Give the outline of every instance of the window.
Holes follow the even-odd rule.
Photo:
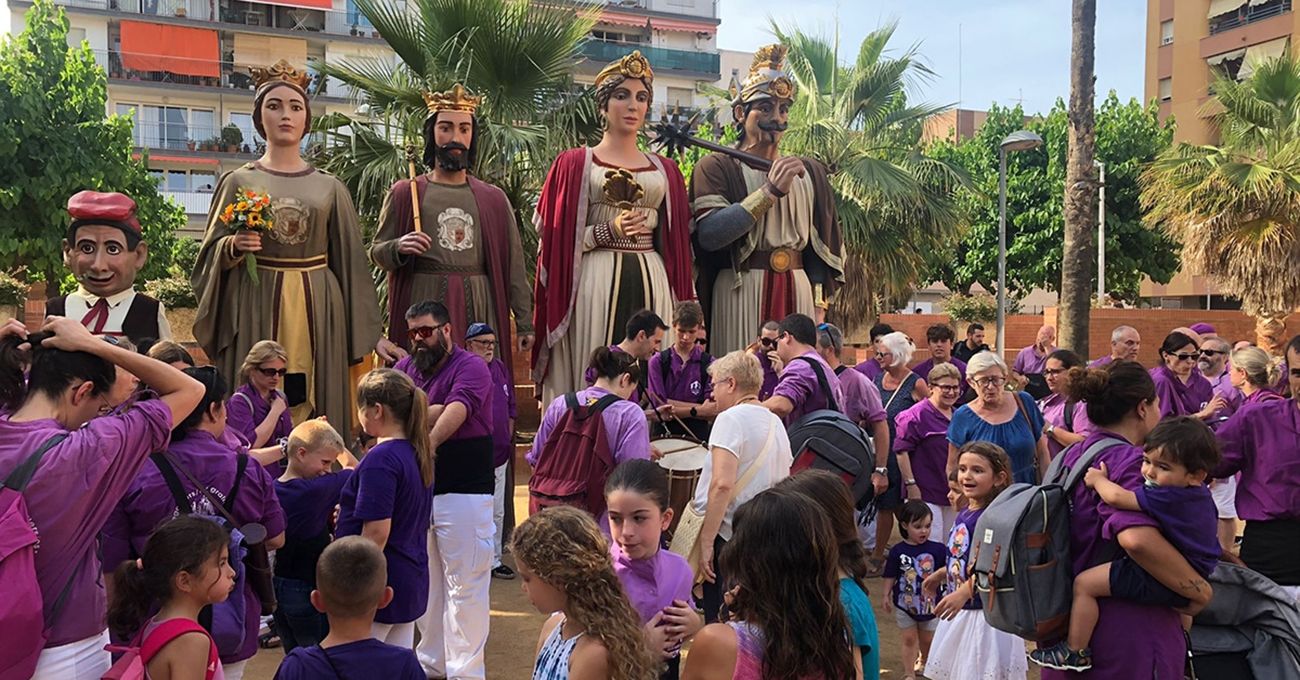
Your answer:
[[[190,172],[190,186],[192,191],[201,192],[212,192],[215,188],[217,181],[216,173],[209,171],[195,170]]]
[[[166,185],[165,190],[170,191],[188,191],[188,175],[185,171],[177,170],[168,170],[166,173]]]
[[[1158,85],[1158,96],[1160,101],[1169,101],[1172,97],[1172,78],[1164,78],[1159,80]]]
[[[358,7],[353,0],[347,0],[346,5],[347,23],[360,29],[372,29],[373,26],[367,17],[359,11]]]
[[[1167,45],[1173,43],[1173,20],[1166,20],[1161,23],[1161,45]]]
[[[87,33],[86,28],[70,27],[67,36],[67,42],[70,47],[75,49],[80,47],[83,41],[85,41],[87,37]]]
[[[241,130],[245,144],[248,144],[250,150],[254,149],[257,143],[261,142],[261,137],[257,134],[252,121],[252,117],[251,113],[231,113],[229,122],[233,124]]]
[[[694,106],[694,90],[687,88],[679,88],[669,86],[667,90],[666,104],[671,107],[690,107]]]

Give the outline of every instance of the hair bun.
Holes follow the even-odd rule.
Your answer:
[[[1104,398],[1105,394],[1110,382],[1110,375],[1107,370],[1081,367],[1076,367],[1069,370],[1066,389],[1068,396],[1075,401],[1091,402]]]

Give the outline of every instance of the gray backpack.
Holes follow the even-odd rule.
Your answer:
[[[993,627],[1028,640],[1042,641],[1063,638],[1068,627],[1073,585],[1070,526],[1070,492],[1082,479],[1092,462],[1103,450],[1124,443],[1119,439],[1105,438],[1091,445],[1071,468],[1064,468],[1065,450],[1049,466],[1042,486],[1016,482],[1001,493],[980,516],[973,537],[975,556],[973,571],[975,590],[981,599],[986,620]]]

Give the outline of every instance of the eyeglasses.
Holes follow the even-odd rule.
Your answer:
[[[775,347],[777,344],[777,340],[774,338],[770,338],[764,337],[760,339],[760,344],[766,347]]]
[[[285,376],[288,373],[286,368],[275,369],[271,368],[258,368],[257,370],[264,376],[268,378],[281,377]]]
[[[498,343],[494,340],[484,340],[475,338],[469,340],[469,342],[476,345],[484,348],[488,348],[495,347]]]
[[[408,338],[412,340],[422,339],[426,339],[430,337],[437,331],[449,324],[443,323],[435,326],[425,326],[408,329]]]
[[[1296,379],[1300,379],[1300,368],[1290,368],[1289,373],[1290,377]]]
[[[1194,353],[1166,353],[1166,356],[1175,357],[1179,361],[1190,361],[1199,358],[1200,352]]]
[[[975,379],[973,382],[982,389],[993,387],[1000,388],[1007,382],[1005,378],[995,376],[993,377],[988,377]]]
[[[961,392],[961,384],[936,384],[935,387],[940,390],[944,392]]]
[[[1065,367],[1060,369],[1046,369],[1042,372],[1046,376],[1053,376],[1058,375],[1064,373],[1068,371]]]
[[[1218,355],[1225,355],[1229,353],[1226,351],[1215,350],[1207,349],[1203,349],[1199,351],[1201,355],[1207,357],[1212,357]]]
[[[778,335],[778,340],[786,338],[788,334],[786,331],[780,331]]]

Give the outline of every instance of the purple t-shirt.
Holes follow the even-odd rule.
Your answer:
[[[933,367],[939,363],[933,358],[929,358],[910,369],[923,380],[929,381],[929,374]],[[951,363],[956,366],[959,372],[961,381],[964,387],[966,377],[967,363],[955,357],[951,357],[949,361],[943,363]]]
[[[1255,393],[1217,432],[1223,459],[1211,475],[1218,479],[1240,472],[1236,498],[1237,515],[1245,521],[1262,521],[1300,518],[1300,466],[1297,462],[1297,444],[1300,440],[1300,409],[1294,400],[1262,397],[1273,394],[1262,390]]]
[[[879,363],[872,358],[854,365],[854,369],[869,378],[874,382],[878,376],[882,374],[883,370]]]
[[[1082,435],[1088,435],[1092,430],[1092,425],[1086,414],[1086,403],[1079,401],[1074,403],[1071,427],[1067,428],[1065,420],[1065,410],[1068,399],[1064,394],[1052,394],[1038,402],[1039,408],[1046,423],[1050,423],[1054,428],[1058,428]],[[1056,441],[1054,437],[1046,436],[1049,458],[1054,459],[1065,447]]]
[[[1148,370],[1155,384],[1156,392],[1160,400],[1160,409],[1162,417],[1195,415],[1213,399],[1213,388],[1207,379],[1196,368],[1192,368],[1187,383],[1182,382],[1167,366],[1162,365]]]
[[[275,680],[315,680],[324,678],[364,678],[381,678],[385,680],[425,680],[426,676],[413,650],[389,644],[370,638],[364,640],[338,645],[325,650],[318,645],[307,647],[297,647],[286,655],[275,674]]]
[[[646,396],[646,382],[643,380],[635,389],[629,400],[640,405],[645,402]],[[595,384],[596,376],[595,369],[589,366],[584,372],[584,380],[586,385],[590,387]],[[610,351],[620,353],[627,353],[617,344],[607,346]]]
[[[779,380],[779,375],[766,353],[762,352],[754,352],[757,358],[763,371],[763,382],[758,396],[760,400],[766,400],[771,396]]]
[[[786,364],[772,397],[784,397],[792,403],[793,409],[783,421],[788,425],[794,423],[806,414],[818,410],[830,408],[830,402],[822,388],[816,372],[810,364],[808,360],[815,362],[820,366],[833,395],[835,403],[843,410],[845,402],[839,378],[819,354],[811,349]]]
[[[978,520],[985,508],[973,509],[968,507],[957,513],[948,539],[946,560],[947,582],[949,593],[953,591],[970,576],[973,538]],[[962,608],[967,609],[982,609],[982,601],[976,593]]]
[[[600,412],[615,464],[631,459],[650,459],[649,431],[643,411],[635,404],[627,400],[617,400]],[[567,410],[565,399],[563,395],[555,398],[545,411],[531,450],[526,456],[526,461],[535,468],[550,434]],[[592,404],[611,393],[597,386],[576,392],[578,403]]]
[[[948,441],[947,437],[950,420],[927,398],[913,405],[898,415],[895,421],[895,435],[893,446],[894,452],[908,452],[912,471],[923,500],[941,507],[948,507],[949,503],[947,495],[949,490],[946,470],[948,451]]]
[[[614,569],[631,603],[639,614],[643,625],[675,600],[692,603],[693,572],[684,558],[666,549],[659,549],[651,558],[635,560],[627,556],[616,541],[611,541],[610,551]]]
[[[860,373],[842,365],[835,369],[835,374],[839,377],[844,401],[842,408],[846,416],[863,427],[886,420],[886,415],[878,389],[872,381]]]
[[[1094,360],[1088,364],[1088,368],[1093,369],[1103,368],[1109,365],[1115,361],[1114,357],[1111,355],[1107,355]]]
[[[492,400],[493,448],[494,453],[493,466],[498,467],[507,463],[514,453],[513,433],[511,429],[511,421],[517,417],[517,408],[513,386],[507,374],[504,363],[499,358],[494,358],[489,367],[493,389],[497,390]]]
[[[1214,378],[1207,377],[1213,389],[1214,394],[1222,397],[1226,403],[1226,407],[1216,412],[1216,417],[1212,424],[1216,426],[1229,417],[1244,404],[1244,397],[1240,390],[1232,385],[1230,371],[1226,370],[1218,376]]]
[[[1021,375],[1042,374],[1044,370],[1047,359],[1054,349],[1050,349],[1040,356],[1037,351],[1036,345],[1031,345],[1019,351],[1013,365],[1013,370]]]
[[[151,452],[164,447],[172,425],[170,409],[160,400],[142,401],[123,415],[96,418],[71,433],[53,419],[19,422],[0,417],[0,480],[55,434],[64,434],[68,437],[45,453],[23,496],[40,541],[35,556],[35,567],[47,617],[61,590],[71,581],[70,593],[59,619],[53,622],[46,648],[82,640],[104,632],[106,607],[97,542],[98,533]]]
[[[413,356],[408,356],[396,363],[395,370],[405,372],[418,387],[424,391],[430,405],[447,405],[458,402],[464,405],[467,415],[464,423],[448,441],[491,436],[493,430],[492,425],[493,380],[487,364],[479,356],[454,345],[449,354],[440,367],[431,373],[423,373],[415,365]]]
[[[922,588],[923,581],[946,563],[948,552],[944,544],[931,540],[918,544],[912,544],[902,540],[890,549],[883,572],[882,577],[896,579],[890,594],[896,607],[907,614],[915,621],[928,621],[934,619],[933,608],[935,602],[925,597]]]
[[[652,355],[648,363],[648,381],[649,391],[659,397],[684,402],[701,404],[711,397],[712,387],[708,372],[708,365],[705,361],[705,353],[697,344],[690,353],[688,361],[684,363],[674,347],[665,351],[669,356],[668,374],[665,379],[663,365],[665,352],[658,352]]]
[[[227,416],[227,428],[233,430],[243,436],[250,443],[255,441],[255,430],[269,414],[271,407],[269,402],[265,399],[249,384],[245,383],[236,389],[226,404]],[[281,414],[270,436],[261,446],[273,446],[282,438],[288,437],[293,429],[293,425],[290,411],[286,409]],[[284,399],[284,394],[278,394],[277,398]]]
[[[1209,488],[1204,484],[1191,487],[1161,486],[1145,483],[1134,492],[1139,507],[1158,522],[1165,537],[1202,576],[1208,576],[1216,566],[1222,551],[1217,535],[1217,509]]]
[[[335,536],[360,535],[365,522],[392,519],[391,530],[383,552],[387,561],[387,583],[394,589],[394,599],[388,606],[378,611],[375,620],[380,623],[393,624],[412,622],[424,613],[428,601],[429,575],[427,536],[431,521],[432,487],[423,485],[414,449],[408,441],[396,439],[377,443],[360,463],[351,479],[344,484],[340,498],[340,510]]]
[[[315,585],[315,564],[328,542],[332,530],[331,521],[344,484],[352,477],[354,470],[345,469],[313,478],[296,478],[285,481],[275,480],[275,488],[286,522],[286,544],[276,552],[275,574],[284,578],[293,578]]]
[[[161,524],[178,516],[180,511],[158,467],[151,462],[141,469],[105,525],[101,536],[101,548],[105,562],[105,572],[110,572],[123,561],[142,555],[149,535]],[[234,486],[237,467],[236,453],[206,431],[190,430],[184,438],[169,445],[167,450],[176,463],[205,485],[209,493],[223,503]],[[265,526],[269,539],[286,531],[285,517],[275,493],[273,481],[266,470],[251,460],[246,466],[237,497],[231,512],[239,524],[258,522]],[[245,617],[246,629],[244,643],[237,652],[222,657],[223,663],[233,663],[250,658],[257,653],[257,617]],[[176,470],[193,512],[216,517],[219,513],[198,490],[190,484],[185,474]],[[258,596],[247,582],[243,594],[246,610],[255,611],[260,608]]]

